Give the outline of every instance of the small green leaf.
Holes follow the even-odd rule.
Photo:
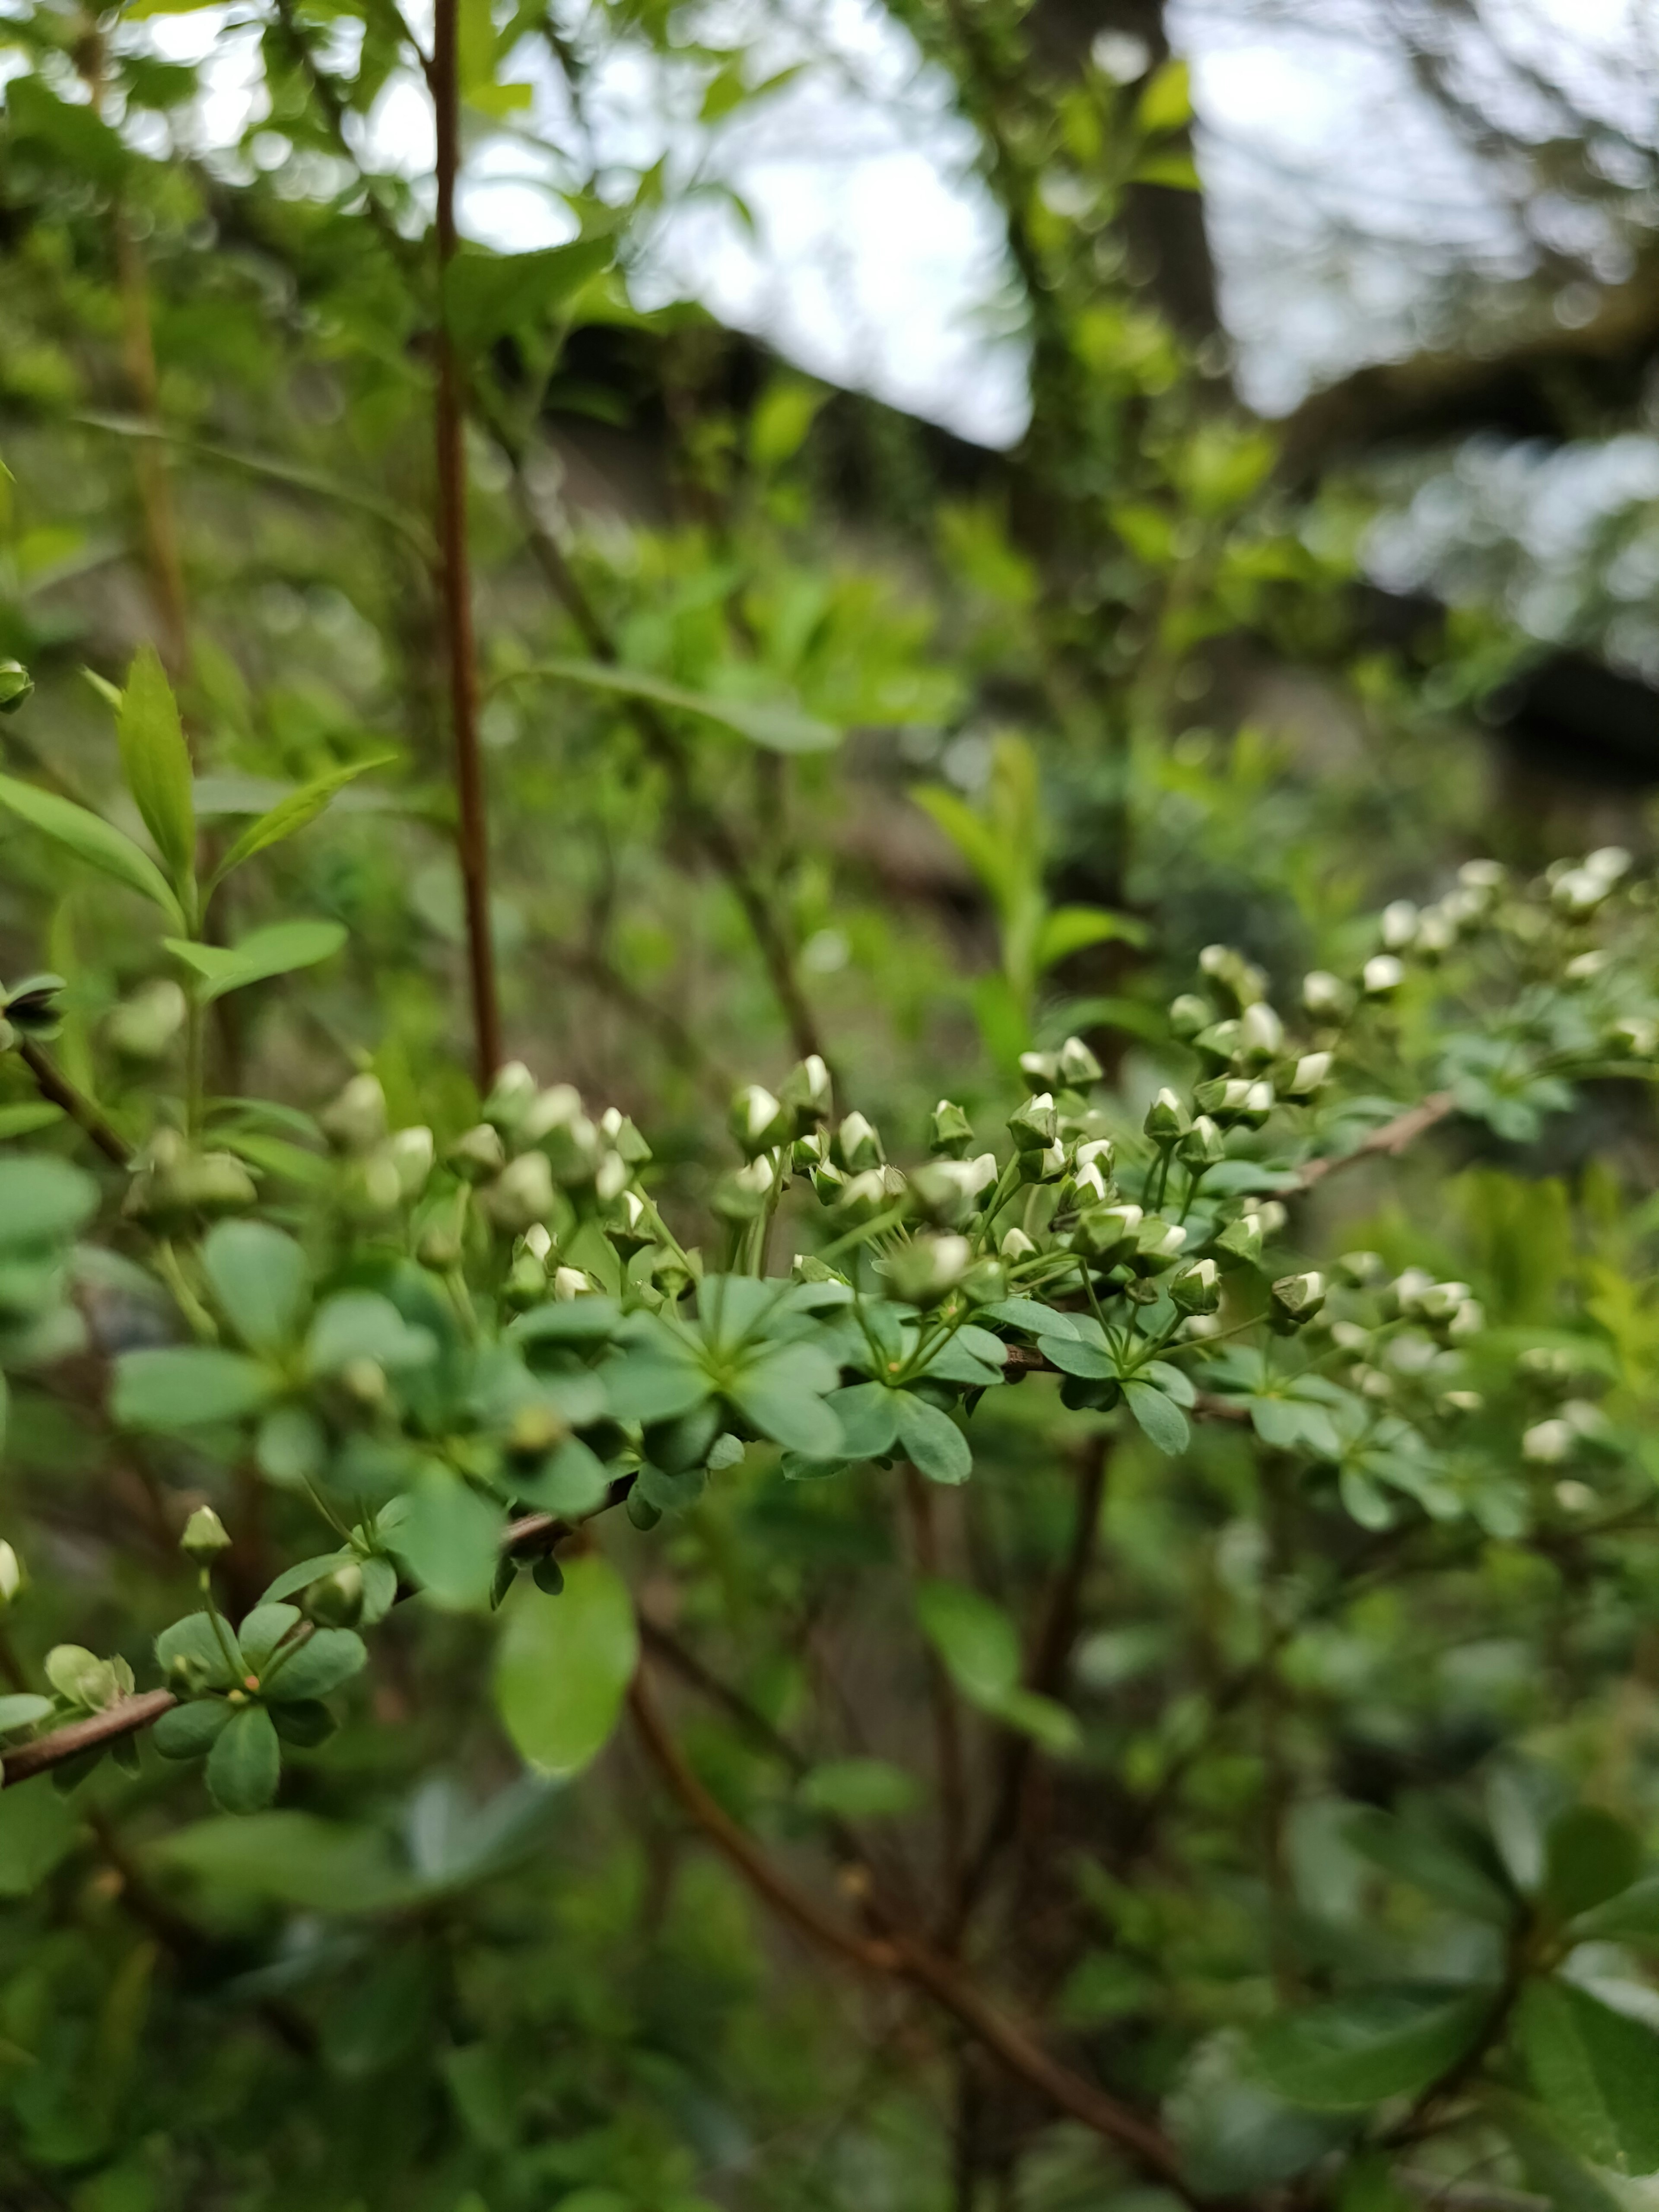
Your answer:
[[[1347,1819],[1343,1832],[1351,1846],[1375,1863],[1453,1909],[1480,1921],[1507,1927],[1515,1916],[1517,1902],[1506,1885],[1496,1854],[1476,1836],[1364,1808]]]
[[[629,1593],[614,1568],[597,1552],[566,1562],[564,1591],[555,1601],[522,1588],[509,1602],[495,1674],[495,1701],[504,1726],[527,1765],[544,1774],[562,1778],[579,1771],[597,1757],[613,1729],[638,1659],[637,1627]]]
[[[1105,941],[1121,941],[1137,945],[1146,944],[1149,934],[1146,925],[1133,918],[1098,908],[1070,904],[1055,908],[1047,915],[1037,934],[1034,957],[1035,971],[1041,974],[1076,951]]]
[[[215,886],[251,858],[297,833],[319,817],[343,789],[361,775],[392,763],[393,755],[383,755],[322,775],[283,799],[250,824],[234,842],[214,873]]]
[[[897,1433],[896,1401],[898,1395],[879,1382],[866,1382],[836,1390],[825,1401],[838,1420],[842,1432],[842,1451],[849,1458],[862,1459],[882,1455],[892,1449]]]
[[[1035,1692],[1018,1687],[1009,1692],[991,1711],[1006,1726],[1030,1736],[1053,1756],[1062,1757],[1077,1751],[1083,1738],[1076,1717],[1062,1704]]]
[[[0,1791],[0,1897],[16,1898],[27,1895],[39,1886],[66,1855],[75,1842],[77,1828],[76,1814],[44,1778]]]
[[[130,1429],[168,1431],[238,1419],[266,1405],[276,1387],[276,1378],[257,1359],[216,1347],[151,1348],[123,1354],[117,1361],[112,1413],[118,1425]]]
[[[48,1155],[0,1159],[0,1250],[69,1240],[97,1210],[98,1189],[92,1179],[66,1162]]]
[[[1139,130],[1148,137],[1179,130],[1190,122],[1193,114],[1189,65],[1183,60],[1172,58],[1164,62],[1150,79],[1136,103],[1135,121]]]
[[[1640,1871],[1643,1856],[1640,1839],[1629,1825],[1596,1806],[1577,1806],[1566,1810],[1552,1823],[1547,1839],[1547,1862],[1543,1888],[1544,1899],[1559,1920],[1569,1920],[1603,1905],[1631,1887]]]
[[[930,1480],[952,1486],[966,1482],[972,1472],[972,1454],[963,1432],[948,1415],[913,1392],[901,1391],[893,1394],[897,1443],[917,1469]]]
[[[205,1756],[210,1751],[235,1711],[223,1698],[204,1698],[181,1704],[163,1713],[154,1725],[150,1735],[156,1750],[162,1757],[180,1760]]]
[[[601,663],[561,659],[514,673],[513,681],[542,676],[640,700],[714,722],[763,749],[785,754],[803,754],[832,750],[839,742],[840,732],[832,726],[809,716],[794,705],[761,703],[692,690],[645,672]]]
[[[833,1458],[844,1451],[843,1434],[837,1417],[824,1400],[838,1382],[838,1369],[829,1355],[813,1345],[787,1345],[763,1353],[746,1363],[728,1392],[731,1400],[757,1429],[774,1441],[810,1457]]]
[[[921,1787],[911,1774],[884,1761],[870,1759],[850,1759],[817,1765],[802,1778],[796,1792],[799,1802],[811,1810],[848,1819],[890,1818],[912,1812],[922,1801]]]
[[[264,1222],[228,1219],[211,1229],[202,1246],[202,1263],[222,1310],[249,1350],[270,1352],[288,1343],[305,1310],[310,1283],[304,1253],[295,1238]]]
[[[371,1827],[350,1826],[296,1810],[264,1812],[243,1820],[208,1820],[167,1834],[149,1848],[149,1857],[201,1881],[301,1910],[331,1914],[373,1911],[407,1901],[417,1890],[414,1879],[396,1863],[385,1838]]]
[[[34,1693],[19,1692],[0,1696],[0,1735],[33,1725],[49,1716],[53,1710],[52,1700]]]
[[[666,1358],[652,1352],[641,1352],[608,1364],[601,1371],[610,1409],[617,1419],[648,1423],[675,1419],[704,1402],[714,1395],[714,1387],[704,1368],[692,1358]]]
[[[124,778],[182,899],[193,882],[196,832],[190,756],[173,693],[154,647],[145,643],[135,656],[116,720]]]
[[[209,1003],[231,992],[326,960],[346,942],[347,932],[340,923],[319,920],[297,920],[272,925],[252,933],[234,947],[225,948],[174,938],[163,940],[170,951],[205,981],[200,997]]]
[[[315,1630],[310,1638],[279,1662],[261,1682],[265,1695],[274,1701],[292,1702],[318,1699],[330,1695],[365,1667],[368,1654],[361,1637],[350,1630],[325,1628]]]
[[[1659,2170],[1659,2035],[1644,2023],[1617,2012],[1575,1986],[1558,1980],[1534,1980],[1523,1990],[1516,2017],[1516,2040],[1540,2100],[1577,2150],[1595,2163],[1639,2176]]]
[[[339,1291],[319,1308],[307,1340],[306,1359],[313,1374],[334,1374],[357,1359],[373,1360],[389,1373],[428,1364],[436,1351],[435,1340],[428,1330],[408,1322],[390,1300],[374,1291]]]
[[[515,254],[501,254],[478,248],[465,249],[451,261],[444,279],[445,319],[455,343],[465,351],[476,351],[510,331],[524,331],[538,325],[614,259],[614,246],[608,238],[580,239],[565,245]]]
[[[288,1598],[343,1565],[356,1562],[356,1555],[350,1548],[345,1547],[329,1554],[317,1555],[296,1564],[278,1576],[264,1593],[259,1601],[261,1607]]]
[[[1659,1947],[1659,1876],[1651,1876],[1636,1883],[1583,1916],[1575,1923],[1573,1933],[1582,1939],[1632,1942],[1650,1949]]]
[[[87,863],[125,884],[162,910],[178,929],[187,926],[178,898],[153,860],[135,843],[98,816],[57,795],[0,775],[0,804]]]
[[[1334,1460],[1340,1455],[1342,1445],[1327,1408],[1291,1397],[1257,1395],[1246,1401],[1251,1423],[1258,1437],[1271,1448],[1288,1451],[1305,1450],[1320,1457]]]
[[[1252,2047],[1257,2071],[1276,2094],[1298,2106],[1312,2109],[1358,2110],[1395,2097],[1416,2095],[1450,2069],[1474,2045],[1492,2017],[1498,1992],[1486,1987],[1459,1991],[1402,1988],[1365,1991],[1283,2017],[1256,2033]]]
[[[234,1713],[212,1747],[205,1770],[210,1795],[223,1812],[246,1814],[262,1810],[274,1798],[280,1778],[282,1747],[270,1714],[255,1705]]]
[[[975,1705],[995,1711],[1019,1686],[1020,1654],[1017,1632],[1005,1610],[978,1592],[957,1583],[933,1580],[920,1584],[915,1599],[921,1628],[959,1690]]]
[[[1124,1384],[1124,1395],[1133,1419],[1157,1449],[1170,1456],[1177,1455],[1187,1449],[1191,1433],[1184,1414],[1168,1395],[1150,1382],[1131,1380]]]
[[[483,1611],[488,1609],[494,1582],[501,1525],[501,1511],[471,1488],[457,1474],[434,1465],[428,1469],[410,1498],[408,1513],[390,1538],[392,1547],[410,1573],[435,1605],[447,1611]]]
[[[155,1655],[165,1674],[183,1667],[201,1686],[228,1689],[234,1684],[242,1670],[234,1637],[222,1621],[216,1626],[206,1611],[198,1611],[169,1625],[155,1638]]]
[[[511,1477],[513,1494],[543,1510],[575,1521],[597,1510],[606,1500],[610,1483],[605,1467],[591,1449],[577,1437],[567,1438],[532,1477]]]

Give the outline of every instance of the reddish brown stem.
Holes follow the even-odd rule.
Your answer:
[[[441,612],[449,678],[459,817],[458,850],[463,884],[477,1073],[481,1091],[489,1088],[501,1059],[499,1006],[490,920],[489,843],[478,714],[478,691],[468,541],[464,375],[447,323],[446,279],[456,251],[455,193],[459,160],[459,0],[436,0],[430,82],[434,108],[436,142],[436,233],[440,299],[436,336],[435,432]]]

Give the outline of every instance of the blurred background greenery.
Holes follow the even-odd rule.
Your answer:
[[[671,1200],[694,1218],[723,1165],[731,1087],[823,1050],[848,1098],[915,1133],[941,1092],[999,1120],[1018,1095],[1018,1056],[1082,1032],[1139,1110],[1164,1079],[1167,1002],[1218,939],[1288,981],[1359,946],[1367,912],[1480,853],[1525,867],[1610,840],[1645,851],[1657,774],[1659,29],[1644,0],[1569,9],[1537,0],[726,0],[460,1],[460,240],[442,292],[465,384],[479,707],[503,1049],[648,1128]],[[347,928],[347,953],[216,1030],[217,1088],[267,1106],[228,1139],[267,1174],[295,1172],[283,1121],[370,1067],[402,1122],[455,1135],[477,1115],[429,427],[437,279],[427,15],[386,0],[139,0],[120,10],[3,0],[0,63],[0,640],[39,687],[5,735],[9,769],[119,812],[101,697],[149,638],[177,684],[198,762],[198,808],[230,834],[279,787],[388,756],[234,903],[239,932],[295,902]],[[625,1741],[574,1792],[526,1783],[477,1701],[488,1627],[441,1616],[398,1624],[370,1700],[274,1813],[232,1828],[148,1769],[89,1814],[0,1808],[0,2191],[8,2208],[682,2212],[710,2206],[1077,2212],[1137,2195],[1089,2138],[769,1929],[727,1871],[681,1836]],[[1264,1790],[1261,1744],[1217,1700],[1229,1654],[1259,1627],[1260,1539],[1242,1452],[1218,1437],[1180,1486],[1127,1447],[1109,1490],[1102,1610],[1075,1662],[1097,1762],[1003,1901],[1008,1977],[1122,2085],[1189,2101],[1264,1975],[1258,1897],[1232,1857]],[[928,1668],[901,1619],[904,1561],[933,1546],[1018,1612],[1064,1549],[1080,1416],[1009,1393],[969,1507],[896,1529],[878,1488],[736,1484],[660,1544],[612,1538],[690,1690],[688,1739],[720,1796],[805,1852],[816,1816],[765,1729],[799,1734],[810,1764],[927,1764]],[[1583,1601],[1569,1562],[1493,1543],[1419,1603],[1386,1594],[1306,1636],[1296,1850],[1305,1904],[1353,1932],[1364,1912],[1328,1806],[1465,1772],[1502,1737],[1540,1744],[1653,1802],[1651,1572],[1638,1552]],[[1500,1320],[1538,1333],[1643,1262],[1648,1109],[1598,1097],[1571,1123],[1474,1137],[1419,1176],[1420,1217]],[[113,898],[7,822],[0,860],[0,968],[68,975],[62,1063],[133,1123],[181,1047],[182,998]],[[35,1533],[30,1644],[167,1618],[144,1465],[111,1468],[73,1392],[19,1401],[4,1510]],[[927,1894],[937,1820],[895,1802],[893,1863]],[[1226,2133],[1252,2124],[1221,2095],[1207,2110],[1221,2189],[1263,2179]],[[239,1497],[241,1588],[263,1587],[263,1506]],[[36,1127],[33,1090],[4,1062],[0,1132]],[[1352,1230],[1403,1261],[1405,1201]],[[1650,1361],[1652,1322],[1632,1308],[1620,1346]]]

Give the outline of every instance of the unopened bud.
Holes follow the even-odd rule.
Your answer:
[[[1286,1095],[1294,1098],[1306,1097],[1316,1092],[1329,1079],[1334,1057],[1329,1051],[1322,1051],[1299,1056],[1284,1086]]]
[[[821,1056],[814,1053],[799,1062],[780,1087],[780,1102],[791,1114],[793,1128],[799,1130],[828,1118],[833,1105],[833,1089],[828,1066]]]
[[[740,1149],[750,1158],[787,1140],[793,1130],[793,1116],[769,1090],[758,1084],[750,1084],[738,1090],[734,1097],[729,1118],[731,1128]]]
[[[561,1266],[555,1271],[552,1280],[553,1297],[556,1302],[569,1302],[592,1292],[593,1285],[584,1271],[570,1266]]]
[[[1392,954],[1384,953],[1375,956],[1366,962],[1362,971],[1362,988],[1367,997],[1378,998],[1388,996],[1398,988],[1404,978],[1404,969],[1400,960]]]
[[[889,1284],[896,1297],[924,1309],[936,1305],[962,1282],[974,1260],[969,1240],[956,1234],[918,1237],[892,1254],[885,1263]]]
[[[1281,1334],[1303,1328],[1316,1316],[1325,1303],[1327,1290],[1323,1277],[1315,1271],[1280,1278],[1270,1286],[1271,1325]]]
[[[1240,1016],[1238,1024],[1238,1052],[1248,1065],[1261,1066],[1276,1057],[1284,1045],[1283,1022],[1272,1006],[1261,1000],[1248,1006]]]
[[[1010,1228],[999,1241],[998,1251],[1002,1259],[1012,1265],[1033,1255],[1038,1249],[1034,1241],[1024,1230],[1015,1226]]]
[[[1348,986],[1329,971],[1316,969],[1304,975],[1302,991],[1303,1006],[1309,1015],[1316,1021],[1341,1021],[1352,1009],[1353,994]]]
[[[860,1113],[856,1110],[844,1116],[836,1133],[836,1146],[841,1165],[850,1174],[855,1176],[881,1167],[886,1157],[878,1130]]]
[[[1095,1053],[1079,1038],[1073,1036],[1066,1038],[1058,1054],[1057,1074],[1059,1081],[1066,1087],[1074,1090],[1083,1090],[1102,1080],[1103,1070]]]
[[[1383,949],[1394,952],[1402,951],[1411,945],[1418,930],[1419,914],[1417,906],[1410,900],[1401,899],[1394,902],[1385,908],[1380,919],[1380,935]]]
[[[386,1154],[398,1178],[399,1197],[406,1201],[419,1196],[429,1177],[436,1158],[433,1130],[422,1125],[415,1125],[395,1131],[387,1140]]]
[[[380,1362],[370,1357],[361,1355],[346,1362],[339,1370],[338,1380],[343,1389],[362,1406],[371,1410],[384,1403],[388,1395],[386,1373]]]
[[[1262,1227],[1260,1215],[1253,1211],[1229,1224],[1214,1239],[1217,1249],[1237,1259],[1253,1264],[1260,1259],[1262,1248]]]
[[[1170,1145],[1185,1134],[1191,1126],[1191,1115],[1184,1102],[1170,1088],[1165,1087],[1159,1091],[1146,1114],[1143,1126],[1145,1133],[1160,1146]]]
[[[1021,1150],[1017,1156],[1018,1169],[1023,1181],[1038,1183],[1054,1181],[1064,1175],[1068,1165],[1068,1157],[1065,1146],[1057,1140],[1042,1149]]]
[[[1163,1273],[1175,1263],[1188,1242],[1188,1231],[1182,1226],[1154,1216],[1143,1219],[1136,1237],[1134,1252],[1130,1255],[1130,1263],[1135,1273],[1143,1276]]]
[[[210,1506],[203,1505],[197,1508],[189,1516],[179,1540],[179,1549],[189,1558],[204,1566],[230,1547],[231,1540],[218,1515]]]
[[[1131,1204],[1093,1208],[1080,1218],[1073,1234],[1073,1249],[1109,1267],[1128,1255],[1134,1249],[1144,1218],[1142,1208]]]
[[[447,1162],[464,1182],[478,1186],[499,1174],[507,1162],[505,1150],[500,1132],[488,1122],[479,1122],[454,1140],[447,1150]]]
[[[360,1565],[349,1561],[307,1587],[301,1603],[302,1613],[321,1627],[353,1628],[361,1618],[364,1601],[364,1579]]]
[[[1194,994],[1183,994],[1171,1002],[1168,1010],[1168,1016],[1172,1034],[1180,1041],[1189,1042],[1211,1025],[1213,1017],[1213,1010],[1207,1001]]]
[[[538,1086],[534,1075],[523,1061],[514,1061],[501,1068],[482,1108],[482,1118],[508,1137],[515,1132],[537,1095]]]
[[[544,1221],[556,1202],[556,1191],[550,1164],[542,1152],[527,1152],[510,1161],[497,1177],[480,1192],[480,1200],[493,1223],[509,1234],[520,1234],[535,1223]]]
[[[1558,1464],[1571,1456],[1576,1443],[1575,1431],[1565,1419],[1553,1419],[1535,1425],[1523,1432],[1521,1441],[1522,1456],[1531,1463]]]
[[[1214,1312],[1219,1305],[1221,1291],[1219,1271],[1214,1260],[1206,1257],[1182,1268],[1171,1276],[1167,1288],[1175,1308],[1184,1315],[1207,1315]]]
[[[1177,1147],[1178,1157],[1191,1168],[1206,1168],[1218,1164],[1225,1157],[1224,1139],[1218,1123],[1208,1115],[1200,1114],[1194,1121],[1191,1127],[1181,1139]]]
[[[15,1601],[22,1589],[24,1579],[23,1571],[17,1553],[9,1542],[0,1540],[0,1610],[9,1607]]]
[[[33,681],[27,669],[15,659],[0,658],[0,714],[10,714],[21,709],[34,690]]]
[[[934,1154],[956,1158],[964,1158],[973,1140],[973,1131],[969,1119],[962,1108],[948,1099],[941,1099],[933,1110],[930,1127],[929,1148]]]
[[[948,1226],[974,1208],[981,1194],[996,1182],[997,1168],[994,1156],[987,1152],[975,1160],[938,1158],[917,1169],[909,1182],[921,1211],[931,1219]]]
[[[386,1103],[383,1089],[376,1076],[365,1073],[352,1079],[319,1118],[322,1129],[338,1150],[354,1154],[369,1152],[386,1137],[387,1127]]]
[[[1266,997],[1267,980],[1265,973],[1235,949],[1214,944],[1202,950],[1198,959],[1200,971],[1231,995],[1237,1007],[1242,1010]]]
[[[1052,1095],[1047,1091],[1033,1094],[1007,1119],[1006,1127],[1021,1152],[1042,1151],[1054,1143],[1058,1127],[1058,1117]]]

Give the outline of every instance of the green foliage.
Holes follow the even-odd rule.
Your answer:
[[[1013,9],[910,13],[978,131],[1030,312],[1035,423],[1006,474],[944,500],[925,440],[787,374],[738,407],[700,316],[630,296],[678,175],[556,168],[578,236],[532,253],[436,255],[405,179],[352,173],[383,96],[428,79],[395,10],[260,12],[258,119],[234,160],[201,159],[186,126],[201,76],[147,40],[148,1],[95,28],[45,3],[8,16],[0,158],[0,708],[8,717],[0,1085],[0,1364],[8,1403],[0,1571],[0,2198],[109,2212],[234,2203],[246,2212],[817,2212],[888,2206],[1332,2203],[1371,2212],[1470,2175],[1591,2212],[1659,2166],[1659,1816],[1644,1728],[1654,1581],[1656,890],[1648,867],[1500,816],[1443,716],[1470,670],[1343,660],[1352,494],[1291,492],[1275,443],[1122,271],[1141,186],[1194,187],[1188,70],[1047,82]],[[571,73],[648,58],[712,125],[783,86],[677,10],[601,9],[580,24],[463,3],[455,53],[470,143],[532,128],[521,46]],[[446,337],[460,356],[489,881],[455,791],[429,371]],[[664,485],[595,523],[552,490],[584,415],[631,437],[630,393],[659,377]],[[1350,763],[1266,730],[1225,671],[1274,654],[1364,737]],[[516,1060],[466,1072],[487,943]]]

